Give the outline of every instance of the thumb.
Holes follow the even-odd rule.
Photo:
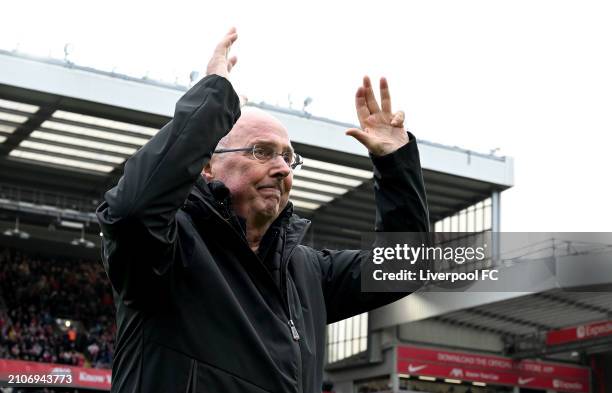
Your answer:
[[[367,148],[372,144],[372,138],[368,133],[356,128],[351,128],[345,132],[345,134],[353,137]]]
[[[228,60],[227,67],[229,73],[236,64],[238,60],[236,56],[233,56]]]
[[[399,111],[394,114],[390,124],[394,127],[398,127],[403,128],[403,123],[405,118],[405,114],[403,111]]]

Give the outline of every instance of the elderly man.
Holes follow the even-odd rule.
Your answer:
[[[326,325],[394,301],[402,295],[360,292],[361,251],[315,250],[300,243],[310,223],[293,214],[289,196],[294,170],[301,162],[294,152],[283,124],[261,111],[240,112],[239,99],[227,78],[237,59],[226,55],[237,36],[233,28],[216,48],[207,68],[207,75],[177,102],[174,118],[126,163],[123,178],[107,194],[97,213],[104,234],[103,261],[115,293],[118,331],[114,362],[112,392],[308,392],[321,392]],[[392,116],[389,93],[385,79],[381,80],[381,108],[376,101],[368,78],[356,94],[357,113],[362,129],[347,130],[370,151],[373,162],[377,211],[376,231],[428,231],[428,214],[416,142],[402,128],[403,115]]]

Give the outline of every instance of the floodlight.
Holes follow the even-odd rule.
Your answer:
[[[19,225],[19,217],[16,217],[15,226],[14,228],[10,228],[3,231],[3,235],[13,237],[17,237],[25,240],[30,238],[30,234],[22,230],[20,230]]]

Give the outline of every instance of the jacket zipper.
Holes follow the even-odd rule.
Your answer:
[[[284,290],[284,297],[283,295],[283,291],[279,291],[279,294],[284,306],[285,306],[288,319],[287,323],[290,329],[291,334],[297,348],[297,387],[299,393],[303,393],[302,378],[302,365],[301,348],[299,343],[300,337],[292,317],[291,309],[289,301],[288,288],[288,276],[287,272],[290,259],[296,247],[294,247],[287,257],[282,270],[281,284]],[[198,198],[208,206],[222,221],[226,223],[237,236],[244,240],[244,236],[241,236],[236,230],[209,202],[198,196]],[[301,233],[297,243],[299,244],[305,236],[306,230]]]
[[[300,337],[298,332],[292,319],[289,319],[288,324],[289,324],[293,339],[296,341],[299,341]]]
[[[295,341],[299,341],[300,337],[292,317],[287,290],[287,277],[286,270],[287,266],[286,266],[282,273],[281,282],[285,290],[285,294],[283,295],[282,291],[277,291],[279,294],[288,317],[288,321],[287,323],[290,329],[292,337]],[[244,240],[244,236],[238,233],[228,220],[223,217],[209,202],[203,199],[198,196],[198,198],[210,208],[212,212],[220,218],[225,224],[229,226],[234,233],[240,238]],[[304,234],[303,232],[298,240],[298,244],[304,238]],[[293,251],[287,256],[287,261],[289,260],[293,253]],[[288,263],[284,264],[288,266]],[[248,249],[252,252],[252,250]]]
[[[289,317],[288,323],[291,330],[292,336],[296,344],[297,350],[297,383],[298,393],[303,393],[302,374],[302,362],[301,349],[299,341],[300,337],[291,315],[291,307],[289,301],[288,270],[289,262],[297,246],[297,244],[287,256],[282,267],[282,273],[281,281],[284,287],[284,292],[286,297],[286,301]],[[303,239],[308,228],[307,226],[298,239],[296,243],[299,244]],[[283,239],[283,252],[285,245],[285,239]]]
[[[283,299],[287,309],[289,319],[288,324],[294,341],[299,341],[300,337],[292,317],[291,308],[289,300],[288,285],[288,277],[287,270],[290,257],[293,254],[291,253],[285,261],[281,260],[281,284],[282,288],[281,292],[286,299]],[[285,249],[285,241],[286,233],[282,240],[282,246],[281,259],[282,257],[282,253]]]
[[[288,288],[288,276],[287,271],[289,262],[295,250],[295,246],[287,256],[286,261],[282,267],[281,280],[286,298],[286,302],[289,319],[288,324],[291,330],[292,336],[295,341],[299,341],[300,337],[292,317],[289,301]],[[296,243],[299,244],[303,239],[308,228],[308,225],[305,230],[301,233]],[[283,238],[283,251],[285,246],[284,244],[285,240]]]

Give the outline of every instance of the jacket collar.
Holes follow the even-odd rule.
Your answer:
[[[243,233],[245,232],[245,224],[244,219],[236,215],[231,206],[231,191],[220,181],[214,181],[209,183],[201,176],[199,176],[194,187],[191,192],[189,200],[193,200],[193,197],[205,200],[212,207],[223,217],[230,222],[235,221],[239,222]],[[286,246],[286,252],[291,252],[291,250],[301,242],[311,222],[307,219],[302,218],[293,213],[293,204],[289,201],[287,205],[283,210],[279,216],[272,224],[269,229],[273,228],[277,228],[286,234],[285,244]],[[205,208],[209,209],[207,205]]]

